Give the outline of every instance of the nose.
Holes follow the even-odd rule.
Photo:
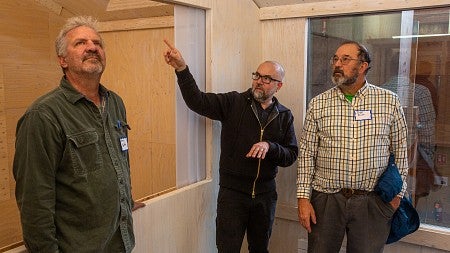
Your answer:
[[[94,42],[92,40],[88,40],[86,43],[86,50],[89,51],[97,51],[98,49],[98,45]]]
[[[342,66],[342,59],[341,58],[337,58],[339,59],[335,62],[337,63],[334,63],[334,66]]]

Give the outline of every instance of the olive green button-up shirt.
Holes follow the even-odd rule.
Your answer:
[[[122,99],[116,94],[100,85],[99,91],[103,98],[103,106],[99,108],[80,93],[63,77],[59,87],[35,101],[18,122],[16,133],[16,149],[13,167],[13,172],[16,183],[16,199],[20,211],[24,242],[30,252],[131,252],[134,246],[133,224],[131,211],[133,203],[131,193],[130,175],[127,136],[128,128],[125,109]]]

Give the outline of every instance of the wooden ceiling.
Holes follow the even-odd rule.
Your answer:
[[[177,2],[173,0],[88,0],[34,0],[37,2],[45,6],[59,15],[67,16],[80,15],[87,15],[94,16],[100,21],[109,21],[135,19],[153,17],[172,16],[174,15],[174,5],[169,3]],[[256,6],[260,8],[278,6],[283,6],[305,4],[310,4],[322,2],[332,2],[338,0],[253,0]],[[448,22],[448,9],[445,8],[443,17],[444,21]],[[434,15],[433,19],[435,23],[436,18]],[[216,0],[219,1],[228,1],[226,0]]]
[[[168,4],[163,2],[174,2],[172,1],[158,0],[154,1],[148,0],[34,0],[59,14],[67,14],[68,16],[77,15],[89,15],[97,17],[99,21],[108,21],[154,17],[167,16],[172,16],[174,12],[174,8],[172,4]],[[252,0],[259,8],[275,6],[320,2],[331,1],[333,0]],[[219,0],[223,2],[227,0]]]
[[[59,14],[71,16],[74,15],[86,15],[95,16],[100,21],[108,21],[130,19],[146,18],[150,17],[171,16],[174,14],[174,9],[173,5],[149,0],[70,0],[34,0]]]

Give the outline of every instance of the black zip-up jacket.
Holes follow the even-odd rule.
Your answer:
[[[268,118],[266,125],[261,125],[257,116],[256,103],[252,96],[251,89],[241,93],[235,91],[217,94],[201,92],[198,87],[195,80],[187,67],[185,70],[176,73],[183,98],[189,108],[199,114],[214,120],[219,120],[222,124],[221,136],[220,175],[220,186],[255,195],[255,194],[276,190],[275,177],[279,166],[286,167],[291,165],[297,160],[298,148],[293,123],[294,119],[290,110],[279,103],[274,96],[274,108]],[[246,157],[252,146],[261,141],[269,142],[270,147],[264,159],[250,158]]]

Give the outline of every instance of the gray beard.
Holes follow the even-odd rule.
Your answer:
[[[348,78],[344,76],[339,77],[335,77],[334,74],[331,79],[332,79],[332,81],[336,86],[345,85],[350,85],[354,83],[357,79],[356,75],[351,78]]]
[[[252,91],[253,97],[256,101],[260,102],[264,102],[267,98],[263,92],[258,92]]]

